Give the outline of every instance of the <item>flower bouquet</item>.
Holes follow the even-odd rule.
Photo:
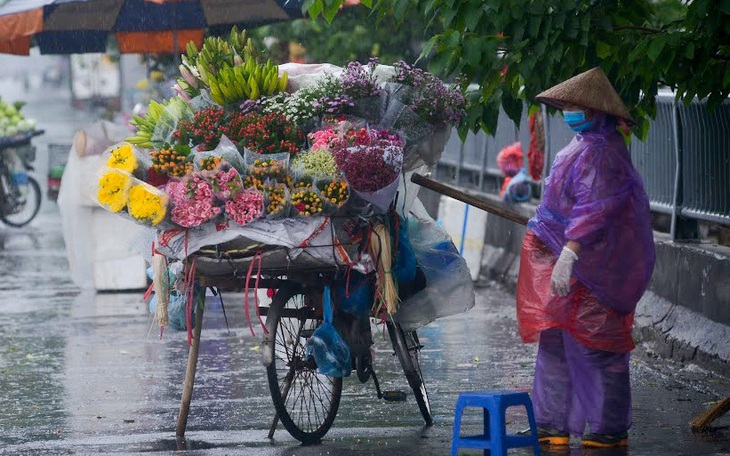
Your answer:
[[[156,227],[161,225],[168,215],[168,194],[145,182],[135,178],[130,174],[117,168],[104,167],[101,171],[97,184],[96,200],[104,208],[114,213],[124,214],[133,221],[141,225]]]
[[[336,142],[333,147],[333,154],[340,169],[358,197],[367,202],[372,204],[376,212],[383,213],[387,212],[398,188],[399,177],[403,162],[403,143],[399,136],[388,131],[360,129],[347,135],[341,140]]]
[[[323,211],[323,199],[314,191],[312,187],[301,187],[293,190],[291,196],[291,204],[296,215],[303,216],[308,216],[321,215]]]
[[[220,200],[225,201],[229,200],[232,196],[241,190],[243,190],[243,184],[241,176],[235,168],[229,166],[224,162],[212,171],[203,171],[208,173],[207,178],[210,182],[212,184],[214,196]]]
[[[342,178],[337,178],[323,177],[315,180],[314,185],[315,190],[324,203],[324,208],[326,213],[335,214],[339,212],[342,207],[346,204],[350,196],[350,187],[346,181]]]
[[[405,170],[412,170],[425,163],[431,166],[437,163],[451,132],[451,126],[459,123],[464,115],[466,102],[459,87],[445,85],[440,79],[429,73],[400,61],[393,65],[395,72],[386,85],[389,96],[388,110],[381,125],[400,131],[405,138]]]
[[[215,149],[207,151],[202,151],[194,149],[193,155],[195,168],[196,170],[215,169],[217,163],[224,161],[241,173],[244,173],[246,169],[246,164],[237,147],[226,135],[222,135]]]
[[[264,155],[246,150],[244,156],[244,161],[246,165],[246,177],[244,181],[244,186],[249,187],[253,187],[261,189],[263,185],[270,183],[281,183],[285,182],[288,174],[289,154],[285,153]]]
[[[173,222],[182,227],[188,228],[198,226],[214,219],[222,213],[222,209],[215,198],[213,184],[206,179],[201,172],[195,172],[181,180],[170,180],[164,189],[169,196],[174,206],[171,212],[171,218]]]
[[[282,114],[274,112],[262,114],[255,111],[245,114],[235,113],[229,118],[224,130],[226,135],[241,149],[247,149],[260,154],[273,154],[285,152],[293,156],[300,151],[305,139],[303,131],[295,124],[291,122]]]
[[[123,211],[127,205],[129,189],[132,183],[132,176],[128,173],[117,168],[107,168],[102,168],[98,181],[96,197],[98,203],[106,209],[114,213],[119,213]]]
[[[134,176],[139,179],[145,180],[149,169],[152,163],[149,157],[137,148],[126,142],[122,142],[109,147],[102,155],[102,162],[106,167],[120,170]]]
[[[148,183],[155,185],[159,184],[163,185],[172,177],[182,178],[193,172],[193,164],[190,155],[190,147],[164,147],[157,150],[150,151],[151,164],[148,179]],[[153,175],[154,179],[150,179]]]
[[[299,173],[311,176],[326,176],[333,177],[340,174],[334,157],[329,149],[324,147],[314,148],[314,146],[310,150],[297,156],[291,163],[291,168],[294,173]]]
[[[291,203],[290,194],[287,187],[283,184],[264,185],[264,203],[265,211],[264,216],[268,219],[279,219],[288,217],[289,215]]]
[[[379,63],[378,58],[372,58],[365,67],[357,61],[349,62],[343,69],[340,78],[340,83],[342,87],[342,94],[347,97],[353,100],[354,106],[346,111],[348,114],[365,119],[369,122],[375,124],[379,123],[382,116],[385,111],[387,100],[386,94],[379,83],[375,74],[375,70]]]
[[[262,216],[264,208],[264,197],[257,189],[241,189],[233,194],[230,199],[225,202],[225,211],[226,217],[241,226],[245,225],[259,217]]]
[[[134,221],[140,224],[153,227],[159,227],[167,217],[169,197],[165,192],[147,183],[134,179],[128,193],[127,209],[128,213]]]

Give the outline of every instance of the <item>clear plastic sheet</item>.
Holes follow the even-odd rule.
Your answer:
[[[468,311],[475,305],[475,297],[470,272],[465,260],[459,253],[448,234],[439,227],[434,220],[429,217],[422,205],[418,201],[408,220],[408,232],[417,263],[426,280],[426,287],[402,302],[393,318],[401,324],[404,330],[415,330],[436,319]]]

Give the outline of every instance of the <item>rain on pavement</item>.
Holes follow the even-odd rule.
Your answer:
[[[206,308],[195,387],[185,439],[175,439],[175,429],[188,353],[186,334],[168,329],[160,339],[142,297],[144,290],[125,293],[100,293],[79,290],[70,280],[57,206],[45,199],[39,217],[28,226],[18,230],[0,225],[0,366],[0,455],[113,454],[258,455],[445,455],[450,451],[454,404],[460,391],[505,389],[530,391],[536,346],[521,344],[516,329],[513,295],[493,282],[477,290],[477,304],[470,312],[436,321],[418,331],[424,347],[421,363],[435,417],[433,427],[426,428],[381,326],[375,327],[374,365],[383,389],[408,392],[406,402],[384,402],[377,399],[372,382],[360,384],[355,376],[346,379],[337,420],[321,445],[302,447],[280,425],[272,441],[266,437],[274,414],[264,369],[259,360],[261,329],[251,336],[244,314],[241,294],[225,293],[224,298],[227,323],[219,303],[213,302]],[[730,391],[730,381],[691,365],[683,365],[653,356],[650,345],[639,345],[632,362],[634,417],[629,449],[588,451],[575,441],[566,450],[544,448],[542,454],[589,455],[730,455],[729,416],[718,420],[712,433],[693,435],[687,422]],[[72,113],[62,95],[54,99],[30,95],[25,111],[47,130],[45,141],[70,140],[74,131],[92,120],[90,115]],[[515,431],[526,427],[525,411],[514,408],[508,412],[508,430]],[[464,416],[465,432],[477,434],[482,416],[475,411]],[[39,147],[36,177],[43,182],[44,149]],[[518,449],[513,454],[533,454],[527,449]]]

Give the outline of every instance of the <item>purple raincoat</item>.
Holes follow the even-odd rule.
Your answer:
[[[573,275],[582,283],[604,304],[620,314],[630,314],[647,287],[653,271],[655,256],[649,202],[640,176],[633,166],[624,139],[616,130],[615,119],[600,112],[595,112],[594,123],[590,130],[580,133],[556,155],[549,177],[545,181],[544,197],[528,226],[557,258],[567,241],[577,241],[581,246],[579,260],[574,264]]]

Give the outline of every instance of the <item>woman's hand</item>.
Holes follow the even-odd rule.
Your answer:
[[[577,253],[571,248],[565,245],[553,269],[551,280],[551,296],[566,296],[570,290],[570,279],[574,263],[578,258]]]

